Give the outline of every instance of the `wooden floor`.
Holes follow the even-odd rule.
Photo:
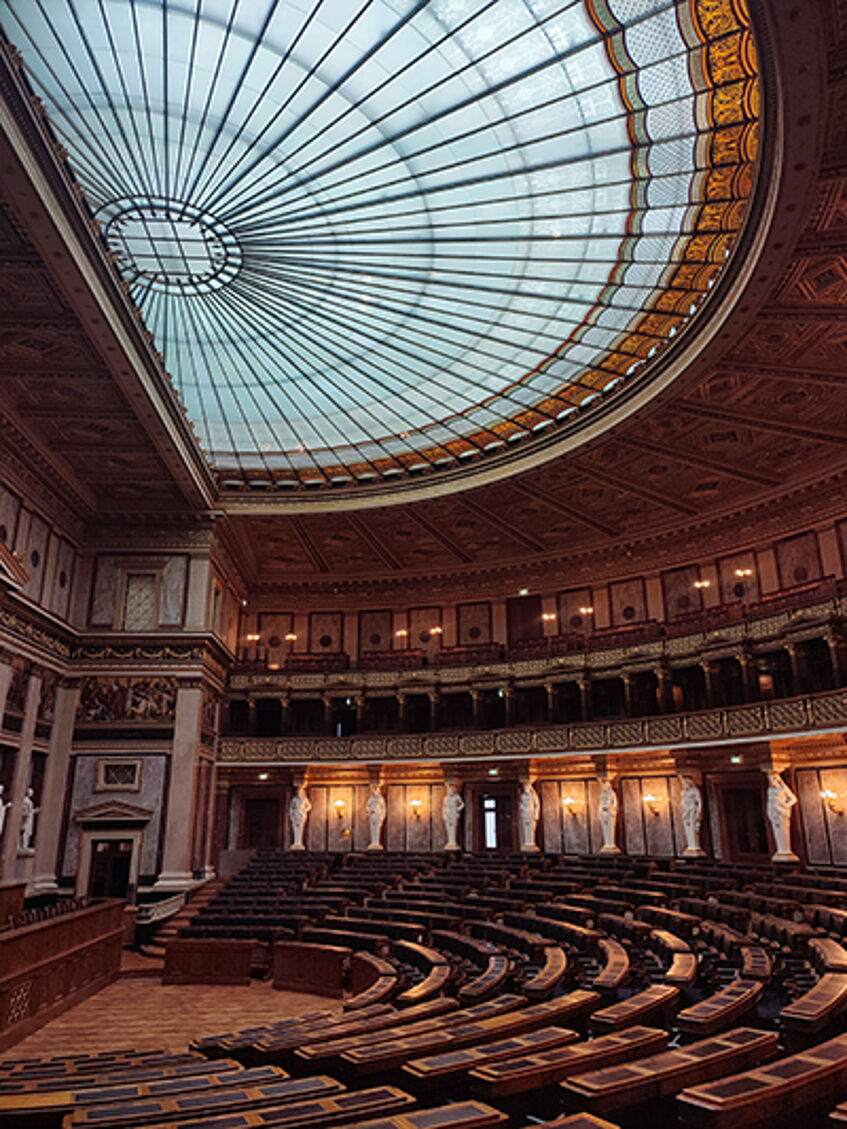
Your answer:
[[[125,976],[0,1054],[0,1059],[5,1060],[34,1056],[99,1051],[123,1048],[181,1050],[194,1038],[269,1023],[312,1011],[326,1010],[341,1013],[341,1001],[297,993],[274,990],[269,983],[254,982],[248,987],[162,985],[151,976]]]

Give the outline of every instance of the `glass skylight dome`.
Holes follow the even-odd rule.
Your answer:
[[[274,0],[0,0],[3,31],[22,53],[28,73],[157,346],[204,448],[223,482],[336,483],[449,467],[555,427],[607,387],[643,371],[641,364],[685,325],[728,258],[753,189],[758,91],[754,47],[742,0]]]

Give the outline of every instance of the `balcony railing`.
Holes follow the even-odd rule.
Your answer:
[[[823,731],[847,732],[847,688],[834,691],[738,706],[639,718],[482,731],[417,734],[373,734],[339,737],[223,738],[217,755],[220,762],[332,763],[432,759],[484,760],[495,756],[551,756],[604,751],[631,752],[648,749],[703,746]]]

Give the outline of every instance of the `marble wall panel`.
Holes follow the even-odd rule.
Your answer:
[[[433,657],[441,649],[442,637],[439,633],[433,634],[431,629],[435,626],[443,626],[441,606],[414,607],[409,610],[409,635],[407,641],[409,648],[424,650],[428,657]]]
[[[701,610],[703,606],[703,602],[700,590],[694,588],[694,582],[700,579],[700,570],[698,566],[688,566],[662,573],[662,582],[666,619],[671,620]]]
[[[592,590],[588,588],[581,588],[560,592],[557,596],[559,621],[557,631],[566,634],[583,631],[590,627],[586,617],[579,611],[581,607],[593,606]]]
[[[654,815],[645,809],[644,820],[646,839],[646,853],[653,857],[671,857],[674,853],[674,848],[670,802],[669,782],[667,777],[642,777],[642,808],[644,794],[650,794],[656,797],[659,815]]]
[[[343,612],[312,612],[309,616],[309,631],[308,650],[313,653],[330,653],[343,651]]]
[[[406,847],[406,816],[407,810],[405,785],[389,785],[386,789],[387,815],[385,829],[385,839],[386,849],[390,851],[404,851]]]
[[[370,791],[368,785],[356,785],[353,791],[354,814],[353,821],[353,846],[356,851],[365,851],[370,843],[370,835],[369,824],[366,807]],[[385,825],[383,825],[382,834],[384,844]]]
[[[642,855],[646,853],[646,847],[641,782],[638,778],[623,778],[620,783],[620,809],[622,816],[623,842],[619,844],[626,853],[633,855]]]
[[[17,527],[21,506],[20,499],[0,483],[0,542],[12,551],[16,542]]]
[[[47,560],[47,549],[50,532],[49,527],[46,522],[37,515],[32,515],[26,546],[23,557],[23,565],[29,576],[28,582],[23,589],[24,594],[37,602],[41,598]]]
[[[327,811],[327,845],[326,849],[332,852],[346,852],[351,850],[353,846],[353,823],[355,816],[353,801],[353,788],[348,785],[334,785],[326,790],[328,794]],[[341,816],[339,819],[335,805],[337,801],[342,801]]]
[[[327,851],[329,789],[321,786],[309,786],[306,791],[312,807],[308,817],[304,839],[308,849],[318,851]]]
[[[89,625],[111,627],[114,620],[117,594],[118,572],[116,557],[108,556],[100,556],[96,559],[89,616]]]
[[[723,603],[731,603],[740,600],[750,603],[759,600],[761,592],[755,552],[750,551],[719,559],[717,564],[719,580],[720,598]],[[752,575],[745,577],[736,576],[736,569],[752,569]]]
[[[673,833],[674,853],[678,856],[682,856],[687,844],[681,817],[682,791],[679,776],[673,776],[668,779],[670,800],[672,833]],[[706,804],[706,795],[704,790],[701,786],[701,791],[704,807],[700,833],[701,848],[706,849],[708,840],[708,834]]]
[[[535,787],[540,794],[541,804],[541,827],[542,849],[549,853],[559,853],[562,849],[562,820],[561,789],[559,781],[543,781]]]
[[[642,622],[648,618],[647,611],[645,586],[642,577],[614,583],[609,586],[610,619],[612,626],[622,626]]]
[[[52,580],[50,596],[47,605],[50,611],[63,618],[67,619],[76,553],[72,545],[67,541],[60,538],[57,545],[56,554],[56,564]]]
[[[785,588],[819,579],[822,575],[820,551],[816,533],[812,531],[776,543],[776,558],[780,587]]]
[[[395,645],[393,630],[393,619],[391,610],[360,611],[358,621],[359,643],[359,653],[391,650]],[[407,640],[402,637],[395,642],[398,647],[404,646]]]
[[[491,616],[491,605],[487,602],[459,604],[457,610],[458,631],[457,636],[459,645],[470,646],[488,643],[492,641]]]
[[[835,792],[837,797],[836,806],[844,805],[844,811],[840,813],[833,812],[825,807],[824,816],[829,837],[833,865],[840,866],[847,864],[847,768],[834,768],[830,769],[822,769],[820,773],[820,790],[829,790]]]
[[[406,787],[406,821],[407,825],[406,844],[406,850],[413,852],[425,852],[431,850],[431,824],[432,808],[430,787],[426,785],[417,785],[411,784]],[[408,803],[413,799],[420,800],[419,818],[414,817]]]
[[[181,626],[184,621],[185,595],[188,570],[188,555],[178,555],[168,559],[162,570],[159,618],[160,626]]]
[[[820,794],[823,787],[830,787],[833,791],[837,791],[835,777],[843,774],[832,772],[822,773],[816,769],[802,769],[797,771],[795,779],[808,863],[812,865],[832,865],[833,862],[828,812]],[[825,775],[831,783],[823,784],[822,780]],[[845,816],[841,816],[842,823]]]
[[[564,854],[591,854],[591,845],[589,831],[589,796],[588,781],[584,780],[568,781],[560,782],[560,808],[562,824],[562,847]],[[578,801],[567,809],[562,802],[568,795]]]

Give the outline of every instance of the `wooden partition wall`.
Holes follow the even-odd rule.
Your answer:
[[[108,900],[73,913],[0,933],[0,1050],[12,1045],[54,1017],[114,980],[118,976],[123,940],[124,901]]]

